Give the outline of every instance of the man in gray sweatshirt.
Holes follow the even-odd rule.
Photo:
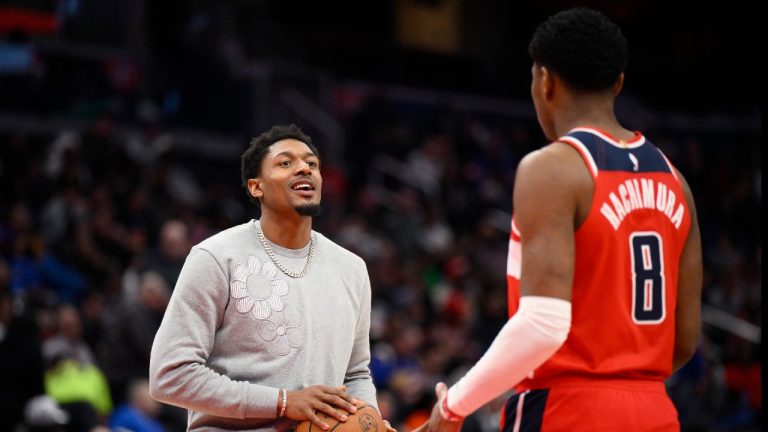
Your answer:
[[[326,431],[330,425],[317,414],[324,413],[343,422],[347,417],[335,411],[337,407],[353,413],[362,402],[377,407],[376,395],[369,369],[370,354],[369,341],[371,290],[365,261],[312,229],[312,217],[319,213],[322,183],[317,149],[297,126],[276,126],[255,139],[242,157],[242,181],[251,200],[261,209],[261,217],[212,236],[192,248],[183,267],[152,348],[150,370],[150,392],[157,400],[189,409],[188,430],[287,430],[306,418]]]

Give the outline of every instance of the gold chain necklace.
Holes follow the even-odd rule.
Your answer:
[[[285,274],[293,278],[301,278],[308,272],[314,253],[315,243],[313,237],[310,232],[310,245],[306,263],[302,271],[298,273],[288,270],[278,259],[276,255],[272,250],[267,241],[260,226],[260,223],[256,223],[257,233],[260,240],[267,254],[276,266]]]

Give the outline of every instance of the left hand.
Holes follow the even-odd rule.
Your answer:
[[[393,428],[388,420],[384,419],[383,421],[385,426],[386,426],[386,432],[397,432],[396,429]]]
[[[440,407],[447,395],[448,387],[443,382],[439,382],[436,386],[435,391],[436,391],[437,401],[432,410],[429,420],[414,430],[413,432],[459,432],[463,424],[463,419],[458,421],[449,421],[443,417]]]

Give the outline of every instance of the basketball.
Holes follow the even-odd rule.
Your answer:
[[[350,414],[345,422],[339,422],[337,419],[330,417],[324,413],[318,413],[318,417],[329,425],[329,429],[325,431],[307,419],[298,424],[296,431],[297,432],[386,432],[386,428],[382,419],[378,411],[373,407],[368,404],[358,408],[356,413]],[[338,409],[336,410],[346,413],[345,409]]]

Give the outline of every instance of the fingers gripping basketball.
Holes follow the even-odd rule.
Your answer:
[[[329,425],[329,429],[324,431],[310,421],[306,420],[299,423],[296,432],[386,432],[386,428],[382,419],[377,410],[373,407],[369,405],[358,406],[357,412],[353,414],[348,414],[345,410],[339,409],[336,410],[348,415],[347,420],[342,422],[321,412],[317,414],[322,421]]]

